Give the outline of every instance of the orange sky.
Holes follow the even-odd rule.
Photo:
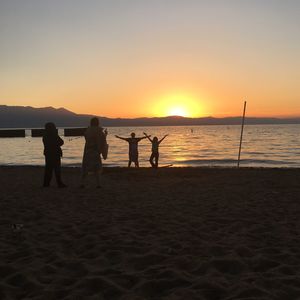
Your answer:
[[[240,116],[244,100],[248,101],[248,116],[300,116],[300,70],[298,30],[300,23],[297,13],[300,7],[296,1],[276,1],[256,0],[244,2],[235,0],[221,1],[168,0],[162,1],[148,1],[118,0],[112,5],[111,1],[88,1],[89,5],[82,1],[70,0],[42,2],[31,0],[19,2],[5,0],[0,3],[0,19],[2,23],[0,34],[0,104],[64,107],[78,113],[85,113],[113,117],[163,116],[173,114],[180,114],[194,117],[209,116]]]

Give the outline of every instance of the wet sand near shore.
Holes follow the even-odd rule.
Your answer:
[[[62,176],[68,187],[64,189],[57,189],[53,181],[51,188],[42,188],[43,167],[0,167],[0,299],[70,299],[140,300],[144,299],[183,300],[203,299],[208,300],[254,299],[291,300],[300,298],[300,169],[273,169],[243,168],[239,169],[205,168],[166,168],[155,170],[148,168],[135,169],[119,168],[104,169],[101,189],[96,189],[92,176],[86,189],[79,189],[80,169],[64,167]]]

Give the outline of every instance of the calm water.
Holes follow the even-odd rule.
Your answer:
[[[128,157],[128,143],[115,138],[114,135],[127,136],[133,131],[140,137],[144,131],[153,136],[157,134],[159,138],[166,134],[170,134],[160,146],[160,165],[172,164],[176,166],[235,166],[238,153],[240,130],[240,126],[186,126],[182,127],[138,127],[134,128],[120,127],[108,128],[109,157],[104,164],[108,166],[126,166]],[[241,166],[280,167],[300,167],[300,125],[258,125],[258,126],[245,126]],[[0,138],[0,165],[40,165],[44,163],[42,139],[29,137],[23,138]],[[70,138],[62,136],[65,142],[63,149],[63,165],[70,166],[80,166],[84,144],[84,138]],[[149,166],[148,160],[151,152],[151,145],[148,140],[142,140],[139,145],[140,166]]]

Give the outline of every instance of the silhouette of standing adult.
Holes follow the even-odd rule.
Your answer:
[[[43,137],[45,164],[44,182],[43,185],[45,187],[49,187],[52,178],[52,174],[54,170],[57,184],[59,188],[63,188],[67,186],[62,182],[61,177],[61,161],[62,153],[61,146],[65,143],[59,136],[55,124],[51,122],[45,124],[45,131]]]
[[[129,146],[129,154],[128,167],[130,167],[132,162],[136,163],[135,164],[135,167],[139,167],[138,154],[138,144],[141,140],[147,138],[145,137],[136,137],[134,131],[132,134],[131,132],[131,137],[127,138],[124,138],[117,135],[114,136],[117,138],[128,142]]]
[[[85,188],[85,179],[89,172],[94,173],[96,181],[97,188],[100,188],[100,173],[102,169],[101,153],[105,160],[107,153],[107,144],[106,142],[107,130],[103,130],[99,125],[99,118],[95,117],[91,119],[90,124],[85,133],[85,144],[83,158],[82,167],[81,188]]]

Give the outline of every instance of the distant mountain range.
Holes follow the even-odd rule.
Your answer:
[[[72,112],[64,108],[60,108],[56,109],[52,107],[36,108],[28,106],[14,106],[0,105],[0,128],[42,128],[46,122],[54,122],[57,127],[84,127],[88,126],[90,119],[93,115],[77,114]],[[99,116],[100,123],[103,127],[126,126],[160,126],[207,125],[234,125],[241,124],[241,117],[234,117],[216,118],[212,117],[194,118],[189,118],[177,116],[145,118],[109,118]],[[300,124],[300,117],[292,118],[261,118],[247,117],[245,123],[249,125],[260,124]]]

